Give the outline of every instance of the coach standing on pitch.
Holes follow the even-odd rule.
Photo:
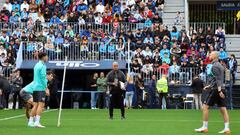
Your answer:
[[[212,61],[211,77],[210,84],[204,88],[205,90],[208,89],[209,91],[209,93],[205,101],[204,100],[203,111],[203,125],[201,128],[197,129],[194,130],[197,132],[208,132],[208,119],[209,107],[214,105],[217,104],[223,117],[224,121],[225,128],[221,131],[218,133],[225,134],[230,134],[229,121],[229,116],[226,107],[226,96],[224,85],[224,68],[219,62],[219,57],[218,52],[215,51],[210,54],[210,58]]]
[[[121,88],[121,83],[125,83],[126,82],[126,78],[124,74],[118,67],[118,63],[116,62],[114,62],[112,66],[113,66],[113,70],[108,73],[107,78],[107,85],[109,85],[110,93],[110,98],[109,113],[111,121],[113,118],[113,111],[114,107],[120,107],[121,111],[121,119],[125,119],[124,101],[124,92]]]

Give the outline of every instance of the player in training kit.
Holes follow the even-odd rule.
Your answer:
[[[46,67],[45,62],[49,61],[48,60],[48,57],[46,53],[42,52],[41,52],[38,54],[39,62],[35,65],[34,70],[34,81],[33,79],[34,84],[33,99],[34,105],[31,111],[31,116],[35,116],[35,122],[33,122],[33,117],[30,117],[29,121],[28,126],[33,127],[43,128],[46,126],[42,126],[40,123],[40,118],[41,114],[44,109],[46,92],[47,88],[47,80]]]
[[[30,115],[30,110],[33,105],[33,95],[32,97],[33,91],[33,86],[34,88],[33,84],[34,85],[32,81],[31,83],[26,86],[20,91],[20,95],[23,100],[25,104],[26,112],[26,116],[29,120],[31,113]]]
[[[23,100],[25,104],[26,112],[26,116],[29,120],[30,117],[34,118],[36,116],[31,116],[31,107],[34,106],[33,98],[32,94],[33,96],[34,86],[34,82],[31,82],[31,83],[27,85],[20,91],[20,95]],[[47,80],[50,81],[53,79],[53,73],[49,71],[47,73]],[[49,95],[49,91],[47,89],[46,94],[47,95]]]
[[[219,56],[218,52],[213,52],[210,54],[210,58],[212,61],[212,67],[211,71],[212,76],[210,79],[210,85],[208,85],[204,88],[205,90],[208,89],[209,91],[208,95],[205,101],[204,100],[203,111],[203,125],[201,128],[197,129],[194,130],[197,132],[201,132],[203,133],[208,132],[208,119],[209,107],[214,105],[217,104],[222,115],[223,116],[225,128],[221,131],[218,133],[225,134],[230,134],[229,121],[229,116],[226,107],[226,96],[224,85],[224,67],[218,62],[219,58]]]

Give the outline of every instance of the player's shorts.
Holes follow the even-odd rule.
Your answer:
[[[45,102],[45,98],[46,94],[45,91],[34,91],[33,94],[33,102]]]
[[[24,100],[22,101],[26,102],[30,99],[33,98],[32,94],[27,92],[22,89],[20,92],[20,97]]]
[[[226,107],[227,102],[226,99],[226,95],[227,97],[225,90],[222,90],[222,91],[225,96],[225,98],[221,98],[219,95],[218,91],[216,90],[211,90],[207,96],[206,101],[205,99],[204,104],[209,105],[207,106],[211,106],[218,105],[218,107]]]

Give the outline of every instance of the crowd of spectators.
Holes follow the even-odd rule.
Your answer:
[[[209,26],[205,32],[202,27],[195,31],[192,27],[187,31],[183,25],[181,29],[175,26],[171,26],[171,28],[163,24],[162,16],[164,13],[164,0],[128,0],[124,1],[116,0],[66,0],[62,1],[50,0],[7,0],[1,11],[0,19],[1,27],[0,42],[1,66],[15,65],[16,53],[19,48],[21,42],[27,42],[25,48],[33,57],[40,50],[44,50],[50,53],[53,57],[57,54],[61,53],[67,50],[70,57],[75,57],[88,58],[88,52],[99,54],[102,56],[108,56],[115,59],[126,58],[128,44],[130,44],[131,56],[132,61],[130,69],[134,72],[148,74],[155,71],[160,71],[164,74],[174,75],[177,79],[181,68],[192,67],[198,67],[201,72],[205,72],[207,65],[210,64],[209,55],[212,51],[216,50],[220,51],[220,60],[227,65],[229,65],[225,42],[225,32],[220,25],[215,32]],[[178,11],[174,24],[181,24],[183,18]],[[79,50],[79,53],[77,53],[71,50]],[[36,46],[39,41],[40,47]],[[30,44],[31,41],[35,44]]]

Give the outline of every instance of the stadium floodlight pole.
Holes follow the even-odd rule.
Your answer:
[[[130,75],[130,42],[128,42],[128,75]]]
[[[57,127],[60,127],[61,123],[61,115],[62,109],[63,95],[64,91],[65,79],[66,74],[67,60],[67,55],[65,58],[64,66],[64,70],[62,84],[61,95],[60,102],[59,111],[58,118]]]

